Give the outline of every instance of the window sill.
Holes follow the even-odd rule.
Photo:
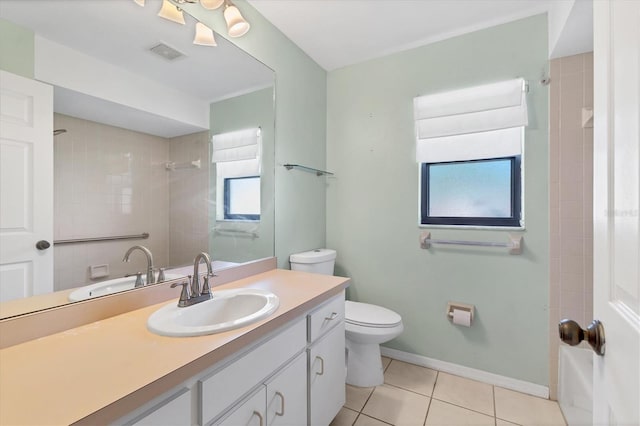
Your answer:
[[[446,229],[479,230],[485,230],[508,231],[524,231],[527,229],[524,225],[519,227],[499,226],[486,226],[464,225],[442,225],[424,224],[420,224],[417,226],[421,229]]]

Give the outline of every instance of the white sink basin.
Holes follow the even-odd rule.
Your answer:
[[[136,275],[135,276],[127,277],[109,280],[90,285],[84,286],[70,293],[68,297],[69,301],[79,301],[115,293],[135,288]],[[165,273],[165,281],[167,281],[183,277],[184,275]],[[143,273],[142,278],[143,282],[146,283],[146,277]]]
[[[187,307],[178,307],[176,301],[164,306],[155,312],[148,318],[147,326],[150,331],[159,335],[177,337],[207,335],[242,327],[265,318],[274,312],[279,307],[279,298],[274,294],[263,289],[242,288],[214,291],[212,299]]]

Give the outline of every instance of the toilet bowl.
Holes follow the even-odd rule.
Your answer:
[[[365,387],[381,385],[384,380],[380,349],[380,345],[396,337],[402,333],[403,327],[401,316],[395,312],[381,306],[351,301],[345,301],[345,326],[347,357],[347,375],[346,382],[351,385]],[[335,250],[325,249],[318,249],[290,255],[291,270],[333,275],[336,255]]]
[[[400,315],[393,311],[376,305],[350,301],[345,301],[345,322],[347,357],[347,384],[363,387],[370,387],[381,385],[384,381],[383,369],[381,360],[380,345],[400,335],[403,330],[403,324]]]

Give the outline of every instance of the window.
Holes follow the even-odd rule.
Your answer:
[[[249,176],[251,177],[227,178],[224,179],[224,219],[239,220],[260,220],[260,176]]]
[[[518,227],[524,226],[522,208],[522,175],[525,133],[528,117],[526,97],[527,85],[522,78],[426,95],[414,98],[414,114],[416,134],[416,159],[420,166],[419,217],[421,225],[478,226],[493,226]]]
[[[461,161],[457,161],[421,164],[421,224],[487,226],[521,226],[521,172],[520,155],[514,157]]]

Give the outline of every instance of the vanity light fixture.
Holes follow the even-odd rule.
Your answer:
[[[185,24],[184,14],[180,5],[187,3],[189,4],[198,3],[204,8],[208,10],[214,10],[219,8],[224,5],[223,15],[227,26],[228,35],[231,37],[240,37],[247,33],[250,28],[250,24],[245,20],[240,11],[230,0],[163,0],[158,16],[176,23]],[[195,27],[195,35],[193,43],[197,45],[210,46],[217,46],[212,29],[198,21]],[[145,6],[145,0],[134,0],[135,3],[143,7]]]
[[[218,46],[215,40],[213,31],[208,27],[200,22],[197,22],[195,27],[196,33],[194,38],[193,43],[197,45],[208,46]]]
[[[247,33],[250,28],[250,24],[244,19],[239,10],[239,9],[228,0],[225,0],[224,16],[227,26],[228,33],[230,37],[240,37]]]
[[[163,0],[162,6],[160,11],[158,12],[158,16],[171,21],[184,25],[185,23],[183,12],[179,7],[173,4],[168,0]]]

